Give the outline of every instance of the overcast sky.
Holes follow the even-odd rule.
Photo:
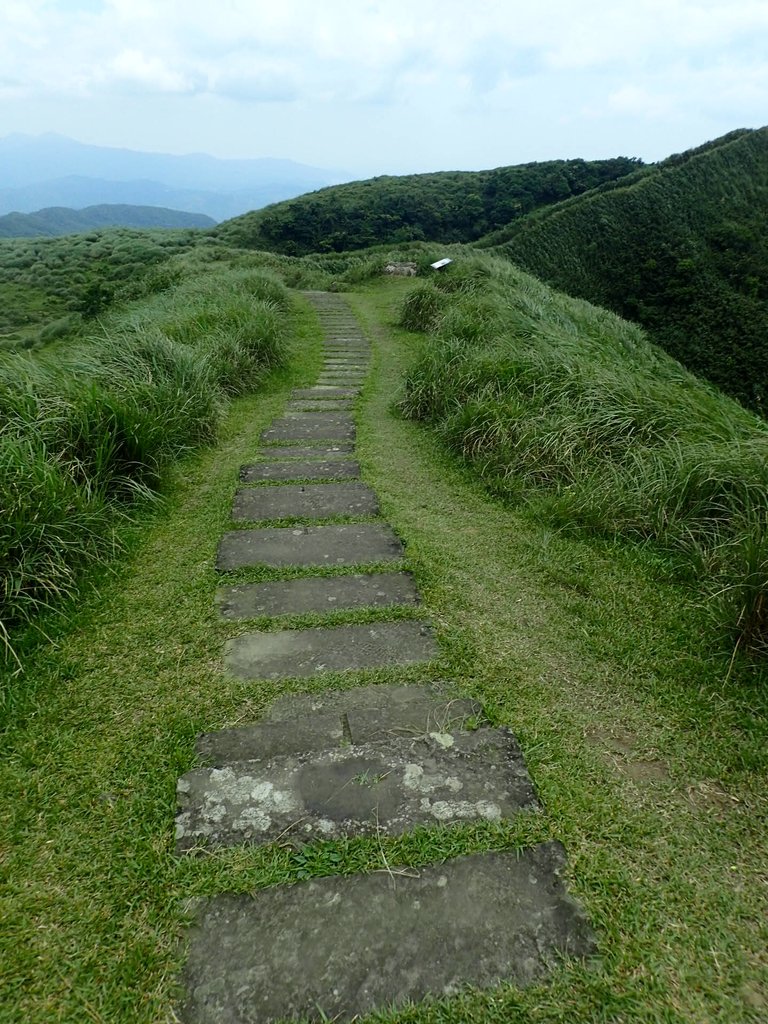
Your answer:
[[[177,153],[205,152],[224,157],[284,157],[362,175],[457,168],[475,169],[549,158],[633,156],[654,160],[738,128],[768,124],[768,0],[326,0],[0,0],[0,133],[56,131],[89,143]]]

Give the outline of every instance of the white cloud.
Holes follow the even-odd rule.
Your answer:
[[[410,0],[138,0],[4,0],[0,7],[0,94],[16,111],[14,128],[22,118],[19,105],[62,112],[71,98],[82,111],[142,100],[150,121],[164,98],[174,102],[174,129],[181,125],[187,108],[191,144],[200,149],[200,137],[219,135],[219,124],[200,122],[201,111],[231,107],[234,122],[248,106],[255,130],[241,138],[264,138],[263,124],[330,138],[353,147],[396,145],[399,126],[413,124],[411,136],[424,151],[432,138],[457,166],[456,152],[470,134],[476,149],[486,132],[491,159],[504,162],[512,132],[556,136],[564,124],[596,134],[604,127],[604,155],[613,152],[617,124],[631,140],[662,125],[699,125],[706,131],[768,120],[768,1],[756,0],[542,0],[535,4],[511,0],[444,0],[431,6]],[[359,108],[359,122],[365,130],[347,131],[354,107]],[[386,109],[389,140],[379,127]],[[625,146],[626,152],[641,153],[639,146]],[[11,119],[0,117],[0,133]],[[443,136],[452,135],[450,151]]]

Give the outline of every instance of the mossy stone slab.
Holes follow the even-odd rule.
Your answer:
[[[360,471],[359,464],[353,460],[332,459],[328,460],[317,459],[304,461],[296,460],[277,462],[264,462],[243,466],[240,471],[240,480],[247,483],[309,479],[328,480],[359,477]]]
[[[583,910],[564,890],[565,854],[560,843],[548,842],[522,850],[473,854],[406,874],[379,872],[342,877],[326,877],[289,886],[270,887],[252,894],[217,896],[205,902],[191,931],[184,981],[186,996],[181,1012],[182,1024],[219,1024],[223,1021],[250,1023],[298,1020],[350,1022],[377,1010],[382,1012],[430,997],[443,998],[470,986],[484,990],[506,983],[526,987],[547,977],[566,958],[585,959],[595,951],[595,940]]]
[[[396,703],[390,707],[348,711],[342,714],[308,715],[285,722],[261,722],[251,726],[219,730],[198,735],[195,746],[197,756],[209,767],[221,767],[238,762],[267,760],[280,755],[371,743],[395,737],[418,738],[437,732],[441,734],[461,730],[466,722],[475,722],[481,713],[477,703],[468,699],[444,700],[428,699],[420,702]]]
[[[290,580],[238,585],[221,589],[217,594],[217,603],[221,616],[229,621],[264,616],[295,615],[313,613],[324,613],[361,608],[377,608],[418,604],[418,593],[412,577],[406,573],[378,573],[331,577],[312,577]]]
[[[303,399],[317,400],[322,399],[334,399],[355,398],[359,393],[359,388],[349,387],[337,387],[330,385],[321,385],[308,388],[299,388],[292,390],[291,395],[292,400]]]
[[[378,511],[378,500],[373,490],[361,481],[323,483],[287,484],[246,488],[238,490],[234,499],[232,517],[234,521],[264,521],[280,519],[325,519],[340,516],[354,516],[375,515]]]
[[[267,844],[288,834],[303,841],[374,835],[400,835],[419,825],[432,826],[469,821],[508,821],[522,811],[540,808],[516,740],[507,729],[482,728],[474,731],[436,732],[421,736],[388,736],[372,742],[285,754],[259,760],[237,761],[220,768],[197,768],[180,777],[177,787],[176,847],[179,854],[201,846],[220,847]]]
[[[225,646],[225,667],[230,674],[242,679],[273,679],[315,676],[324,672],[342,672],[431,662],[440,654],[431,630],[426,623],[415,621],[402,621],[320,628],[247,633],[229,640]]]
[[[328,413],[295,413],[275,420],[272,425],[261,434],[261,439],[265,441],[310,440],[347,440],[355,437],[355,422],[349,413],[338,412]]]
[[[401,560],[404,553],[401,542],[389,527],[378,523],[272,528],[230,531],[224,534],[218,548],[216,567],[220,572],[253,566],[344,566]]]

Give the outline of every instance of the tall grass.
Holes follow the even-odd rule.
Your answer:
[[[585,302],[568,298],[500,261],[471,256],[455,276],[436,277],[410,293],[400,314],[403,327],[428,331],[430,341],[407,378],[402,408],[406,416],[426,422],[500,494],[528,504],[533,512],[564,528],[623,537],[671,551],[708,596],[716,622],[745,650],[768,647],[768,428],[765,423],[686,371],[647,341],[639,328]]]
[[[159,493],[164,468],[175,458],[213,440],[228,396],[254,389],[271,367],[280,363],[284,353],[284,327],[291,300],[279,279],[268,272],[224,269],[181,281],[177,287],[111,318],[91,337],[63,352],[37,355],[14,353],[0,357],[0,634],[7,658],[12,658],[12,635],[44,609],[73,594],[86,566],[112,557],[119,543],[119,526],[141,501]]]

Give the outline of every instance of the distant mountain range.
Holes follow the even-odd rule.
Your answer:
[[[111,227],[150,228],[206,228],[214,226],[216,222],[206,215],[179,211],[161,207],[118,204],[101,204],[78,210],[64,207],[51,207],[28,214],[22,213],[11,213],[0,217],[0,238],[47,237],[59,236]]]
[[[51,132],[40,136],[13,134],[0,139],[0,214],[15,212],[28,213],[50,207],[80,208],[105,204],[154,206],[203,214],[219,221],[347,179],[342,173],[281,159],[225,160],[203,154],[173,155],[87,145]]]

